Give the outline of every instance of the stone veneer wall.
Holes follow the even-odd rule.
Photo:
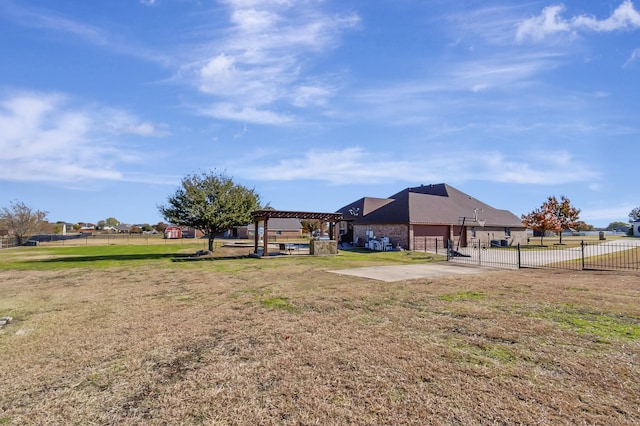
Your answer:
[[[312,240],[310,243],[310,255],[322,256],[323,255],[338,255],[338,245],[337,241],[333,240],[326,241],[322,240]]]

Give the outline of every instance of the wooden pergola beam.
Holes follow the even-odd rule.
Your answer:
[[[268,222],[270,218],[290,218],[301,219],[318,220],[331,223],[329,230],[329,235],[330,239],[334,239],[336,224],[343,219],[342,213],[331,213],[313,212],[291,211],[266,210],[259,210],[252,212],[255,227],[254,244],[254,254],[258,255],[258,246],[259,242],[258,227],[260,221],[264,221],[263,231],[264,235],[263,242],[263,256],[268,256]]]

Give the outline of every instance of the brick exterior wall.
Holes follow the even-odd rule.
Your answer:
[[[408,225],[354,225],[354,242],[361,246],[367,241],[366,231],[371,229],[374,233],[374,237],[378,239],[384,237],[388,237],[391,243],[394,248],[399,245],[406,249],[409,247],[408,238]]]
[[[375,238],[388,237],[393,247],[401,246],[402,248],[410,250],[424,250],[425,237],[434,239],[437,238],[439,246],[444,246],[444,242],[448,239],[443,233],[443,226],[438,226],[416,225],[414,233],[409,231],[409,225],[354,225],[354,240],[359,246],[363,246],[367,239],[366,234],[367,230],[373,230]],[[511,229],[511,235],[507,237],[504,227],[476,227],[475,238],[473,236],[472,226],[466,227],[466,239],[463,237],[463,243],[469,244],[474,240],[489,244],[490,240],[507,240],[507,245],[527,244],[527,233],[525,228],[519,229]],[[454,225],[452,229],[453,233],[451,237],[455,247],[458,243],[460,229],[458,225]],[[434,244],[434,240],[429,242]]]
[[[519,229],[515,229],[511,228],[510,236],[506,235],[505,228],[503,227],[476,227],[475,239],[473,235],[472,227],[467,227],[467,242],[471,242],[473,240],[480,240],[481,243],[488,243],[492,240],[507,240],[507,244],[510,246],[520,244],[527,244],[527,232],[525,228]]]

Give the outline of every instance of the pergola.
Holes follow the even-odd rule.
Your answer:
[[[254,254],[258,254],[259,237],[258,226],[260,221],[264,222],[263,229],[263,256],[268,256],[268,220],[271,218],[291,218],[317,220],[330,223],[329,230],[329,237],[332,241],[336,233],[336,224],[341,221],[343,217],[342,213],[331,213],[309,212],[291,211],[269,210],[259,210],[252,212],[255,227],[254,244]]]

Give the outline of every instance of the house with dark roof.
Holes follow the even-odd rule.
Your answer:
[[[527,242],[526,228],[518,217],[509,211],[494,208],[446,184],[438,184],[407,188],[387,198],[364,197],[338,210],[344,216],[340,226],[341,240],[361,246],[371,239],[388,238],[392,247],[398,246],[410,250],[423,250],[432,246],[446,247],[447,241],[453,241],[454,246],[466,246],[473,243],[504,246]]]

